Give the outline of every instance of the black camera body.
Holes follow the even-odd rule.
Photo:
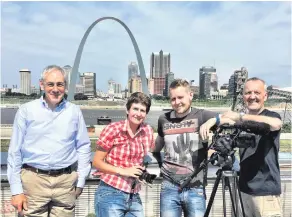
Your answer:
[[[145,166],[145,169],[141,171],[143,172],[142,173],[139,177],[139,180],[143,181],[143,180],[147,182],[148,183],[152,184],[154,180],[157,176],[158,175],[148,173],[148,171],[146,169],[149,163],[152,161],[151,157],[148,155],[146,155],[143,160],[143,166]]]
[[[210,162],[214,165],[229,168],[231,168],[235,160],[234,153],[237,152],[233,149],[237,148],[247,148],[256,146],[256,135],[262,135],[266,134],[271,130],[268,124],[249,121],[243,122],[232,125],[222,125],[218,127],[214,133],[211,144],[208,148],[215,150],[211,157],[211,161]]]
[[[148,173],[146,169],[142,171],[144,172],[139,176],[139,180],[143,181],[144,180],[148,183],[152,184],[154,180],[157,176],[154,174],[152,174]]]

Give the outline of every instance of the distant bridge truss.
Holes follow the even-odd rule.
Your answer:
[[[285,110],[284,115],[283,122],[291,122],[292,100],[292,88],[289,89],[291,90],[285,89],[281,89],[272,87],[268,87],[268,95],[270,99],[278,99],[284,102],[285,104]]]
[[[129,35],[135,50],[136,55],[142,84],[142,90],[145,94],[149,95],[149,93],[146,80],[146,76],[144,66],[140,52],[138,45],[132,33],[128,27],[120,20],[116,18],[112,17],[102,17],[92,23],[86,31],[81,41],[77,52],[72,70],[71,75],[68,93],[68,100],[74,100],[74,96],[77,77],[78,74],[80,61],[84,46],[88,36],[97,23],[101,22],[101,21],[109,19],[117,22],[123,26]]]

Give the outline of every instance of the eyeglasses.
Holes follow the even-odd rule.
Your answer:
[[[53,82],[44,82],[45,85],[49,87],[54,87],[56,84],[56,86],[61,88],[65,87],[65,82],[55,82],[57,83]]]

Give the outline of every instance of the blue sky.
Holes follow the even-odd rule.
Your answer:
[[[120,19],[130,28],[138,44],[144,63],[146,74],[150,71],[150,54],[162,50],[171,54],[171,69],[176,77],[199,81],[199,67],[206,65],[216,65],[220,85],[226,83],[233,71],[244,66],[249,70],[249,77],[256,76],[264,79],[267,83],[282,87],[291,86],[291,4],[287,2],[2,2],[1,25],[1,84],[19,85],[19,69],[28,68],[32,73],[32,84],[37,85],[42,69],[46,66],[52,64],[73,66],[74,59],[80,42],[86,30],[95,20],[104,16],[112,16]],[[79,72],[97,72],[97,88],[106,91],[107,87],[107,81],[111,78],[126,87],[128,64],[132,61],[136,61],[135,53],[130,39],[122,26],[112,20],[105,20],[97,25],[91,32],[86,43],[80,65]]]

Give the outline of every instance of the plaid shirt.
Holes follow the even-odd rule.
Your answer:
[[[143,158],[154,146],[153,129],[149,125],[142,123],[139,128],[133,139],[127,134],[127,127],[128,121],[124,120],[122,121],[112,123],[103,129],[97,142],[97,146],[98,146],[108,151],[106,158],[106,162],[114,166],[122,168],[128,168],[137,165],[142,165]],[[130,193],[131,191],[132,184],[135,179],[132,177],[126,177],[112,174],[102,173],[101,180],[110,185],[122,191]],[[141,188],[141,184],[137,182],[134,192],[135,193],[139,192]]]

